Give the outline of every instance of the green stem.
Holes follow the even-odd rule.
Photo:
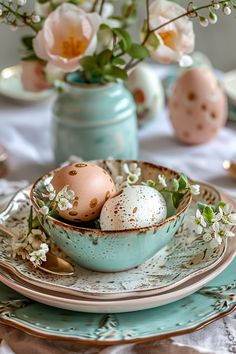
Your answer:
[[[149,0],[146,0],[146,7],[147,21],[147,28],[149,32],[150,30],[150,20],[149,5]]]
[[[103,7],[105,3],[105,0],[102,0],[99,12],[100,15],[102,15]]]
[[[31,23],[29,23],[26,21],[26,17],[23,15],[18,13],[13,10],[8,6],[1,2],[0,1],[0,5],[7,10],[12,14],[14,15],[16,19],[20,19],[25,25],[29,27],[37,33],[38,31],[35,26]]]
[[[97,11],[96,10],[96,8],[99,2],[99,0],[95,0],[92,7],[91,12]]]

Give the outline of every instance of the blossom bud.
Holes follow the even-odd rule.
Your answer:
[[[217,22],[218,18],[216,14],[212,12],[209,12],[209,21],[211,24],[215,24]]]
[[[214,10],[219,10],[220,8],[220,4],[216,2],[217,3],[214,3],[212,7],[213,7]]]
[[[39,23],[41,19],[39,15],[32,15],[31,19],[33,23]]]
[[[28,0],[17,0],[17,4],[18,6],[22,6],[26,5],[27,1]]]
[[[230,7],[228,6],[224,6],[223,11],[225,15],[230,15],[232,11]]]
[[[200,23],[202,27],[207,27],[209,24],[209,20],[206,18],[202,16],[200,16],[199,19]]]

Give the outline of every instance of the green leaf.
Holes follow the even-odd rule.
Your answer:
[[[50,1],[51,0],[37,0],[38,3],[43,4],[44,4]]]
[[[97,62],[100,67],[102,67],[108,63],[109,63],[112,57],[112,53],[113,54],[111,50],[107,49],[106,49],[97,56]]]
[[[107,25],[103,23],[103,24],[100,25],[99,30],[111,30],[111,28]]]
[[[28,55],[27,55],[21,58],[22,61],[28,61],[39,60],[39,58],[33,53]]]
[[[213,209],[211,208],[213,207],[207,206],[203,209],[203,215],[205,219],[208,222],[206,223],[212,224],[214,220],[214,214],[215,216]]]
[[[21,40],[25,47],[29,50],[33,50],[33,41],[34,37],[32,36],[23,36]]]
[[[37,216],[32,220],[32,229],[36,229],[40,227],[40,224],[38,219]]]
[[[154,181],[149,179],[149,180],[146,181],[145,184],[146,185],[150,187],[154,188],[156,184]]]
[[[178,180],[174,178],[174,179],[171,180],[167,182],[167,189],[172,192],[177,192],[179,189],[179,184]]]
[[[184,195],[181,193],[177,192],[173,192],[172,197],[174,207],[177,209]]]
[[[132,40],[130,34],[125,30],[121,28],[113,28],[113,33],[118,37],[120,41],[119,43],[122,50],[126,52],[130,47],[132,42]]]
[[[121,68],[116,66],[111,66],[113,67],[107,68],[109,69],[105,71],[105,74],[116,79],[119,79],[126,80],[128,76],[126,70],[125,70]]]
[[[133,58],[137,59],[142,60],[148,57],[149,55],[149,53],[147,49],[141,45],[136,43],[132,43],[131,47],[127,51],[128,54]]]
[[[187,189],[189,185],[187,176],[185,174],[181,173],[178,181],[179,183],[179,190],[183,190]]]
[[[125,65],[126,63],[126,61],[124,59],[120,58],[115,58],[112,60],[112,64],[117,65]]]
[[[122,12],[124,23],[128,25],[134,24],[136,22],[138,13],[137,11],[137,7],[136,0],[126,0],[122,7]]]
[[[96,70],[97,66],[96,56],[85,56],[87,57],[83,57],[80,61],[80,65],[85,69],[83,70],[90,71]]]
[[[151,32],[149,36],[148,35],[147,44],[153,49],[157,49],[160,44],[160,42],[158,38],[155,34],[154,32]]]

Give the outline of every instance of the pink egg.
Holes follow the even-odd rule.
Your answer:
[[[188,144],[199,144],[206,143],[215,137],[220,129],[224,126],[227,118],[227,102],[226,97],[213,74],[209,69],[201,67],[202,68],[193,68],[185,72],[177,81],[169,102],[170,117],[175,131],[176,137],[181,141]]]
[[[85,162],[78,162],[66,166],[56,171],[51,182],[57,193],[63,189],[63,187],[68,185],[70,189],[74,191],[75,195],[73,202],[73,206],[71,209],[64,211],[57,209],[58,213],[62,218],[76,222],[95,220],[99,215],[104,204],[107,199],[115,195],[116,189],[113,181],[110,175],[103,169],[93,164]]]

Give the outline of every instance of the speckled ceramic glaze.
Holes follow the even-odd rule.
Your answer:
[[[151,296],[163,293],[183,283],[190,279],[194,282],[196,277],[210,269],[220,268],[219,264],[224,256],[225,251],[232,247],[229,242],[228,246],[224,243],[214,250],[208,247],[208,245],[191,230],[186,222],[179,230],[171,242],[151,259],[138,267],[125,272],[108,273],[94,272],[76,265],[74,275],[63,277],[49,274],[33,267],[30,262],[13,259],[10,255],[7,249],[9,238],[4,235],[0,235],[0,244],[6,245],[0,251],[0,266],[8,269],[10,273],[14,275],[29,286],[37,286],[44,290],[55,291],[59,294],[75,296],[81,298],[104,300],[115,300],[135,297],[135,299],[139,299],[143,296]],[[0,223],[17,234],[28,234],[28,224],[27,220],[30,212],[29,189],[26,189],[16,194],[16,195],[5,211],[0,214]],[[207,185],[201,184],[201,194],[196,201],[200,201],[211,204],[219,203],[220,197],[215,189]],[[193,214],[192,206],[190,207],[189,214]],[[64,254],[59,253],[60,257],[65,258]]]
[[[77,78],[74,74],[70,74],[68,78],[69,84],[65,86],[65,91],[59,95],[54,105],[53,114],[53,141],[55,158],[58,165],[67,160],[70,155],[81,156],[84,160],[97,159],[104,159],[110,157],[124,159],[137,159],[138,149],[136,108],[134,101],[129,91],[124,87],[122,83],[113,83],[105,85],[83,85],[78,83]]]
[[[116,314],[93,314],[89,313],[73,312],[46,306],[30,300],[1,284],[0,287],[0,322],[17,328],[28,333],[38,336],[46,338],[50,340],[54,339],[58,340],[80,342],[89,344],[108,345],[118,343],[141,342],[156,339],[168,338],[177,335],[192,332],[216,320],[234,310],[236,305],[236,278],[235,273],[236,259],[224,272],[202,289],[196,293],[181,300],[168,305],[148,310],[136,312]]]
[[[82,266],[89,269],[106,272],[123,271],[138,266],[153,256],[161,249],[170,242],[172,238],[184,221],[186,214],[191,202],[191,195],[189,192],[185,194],[179,205],[178,209],[174,212],[169,207],[168,214],[169,217],[159,224],[148,227],[117,231],[103,231],[96,229],[88,229],[73,225],[64,222],[42,214],[36,198],[37,192],[41,187],[42,179],[39,179],[34,185],[32,189],[31,198],[33,207],[38,216],[43,227],[62,250],[77,263]],[[179,174],[173,170],[152,164],[143,162],[137,162],[142,170],[142,180],[145,181],[149,179],[155,180],[158,174],[164,174],[167,178],[174,177],[178,178]],[[122,174],[122,168],[124,161],[109,160],[107,161],[97,161],[97,163],[110,173],[112,177]]]
[[[170,112],[170,116],[175,132],[177,138],[181,141],[188,144],[199,144],[206,143],[215,137],[219,131],[225,124],[227,117],[227,100],[214,75],[209,69],[201,67],[199,68],[192,68],[183,73],[177,81],[169,101]]]

